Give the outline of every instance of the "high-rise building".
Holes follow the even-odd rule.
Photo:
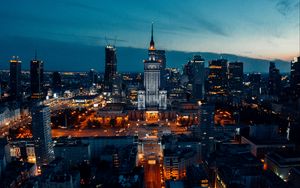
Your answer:
[[[261,73],[253,73],[249,75],[250,87],[252,96],[258,96],[262,93],[261,90],[262,90],[261,87]]]
[[[281,76],[279,70],[280,69],[277,69],[274,62],[270,62],[269,68],[269,72],[268,87],[269,95],[278,95],[280,93],[281,89]]]
[[[111,45],[107,45],[105,48],[105,68],[104,81],[105,89],[111,90],[112,89],[113,77],[116,76],[117,72],[117,63],[116,50],[115,46]]]
[[[138,91],[139,95],[145,94],[145,96],[138,96],[139,101],[141,102],[145,102],[145,104],[138,104],[138,107],[146,107],[144,108],[151,107],[157,107],[161,109],[165,109],[167,100],[166,91],[162,90],[160,90],[161,88],[161,73],[162,67],[160,62],[158,61],[153,36],[153,25],[152,23],[151,38],[150,45],[148,50],[148,54],[149,56],[148,60],[144,60],[144,88],[145,92],[139,92]]]
[[[291,88],[293,92],[293,93],[297,98],[300,97],[300,56],[296,58],[291,62]]]
[[[88,74],[89,80],[90,85],[96,84],[97,82],[97,78],[98,76],[96,70],[92,69],[91,69]]]
[[[204,95],[204,75],[205,77],[204,66],[205,60],[199,55],[195,55],[191,61],[191,65],[192,81],[191,79],[192,87],[192,94],[193,98],[198,99],[203,99]]]
[[[54,93],[60,93],[61,91],[62,85],[61,76],[59,72],[53,72],[52,77],[52,88]]]
[[[229,89],[232,94],[238,94],[242,92],[243,90],[243,63],[241,62],[230,62],[228,68],[228,73]]]
[[[31,91],[31,98],[34,99],[42,99],[44,96],[44,87],[43,89],[44,83],[43,84],[44,76],[44,68],[43,61],[39,60],[35,57],[35,59],[31,60],[30,65],[30,73]]]
[[[112,81],[111,95],[112,97],[113,102],[118,103],[116,102],[121,102],[122,97],[122,93],[123,89],[126,89],[121,87],[123,87],[123,86],[121,77],[119,75],[115,75]]]
[[[18,57],[19,56],[13,56],[12,60],[10,60],[10,94],[11,98],[15,100],[19,100],[22,96],[22,92],[21,77],[21,62]]]
[[[32,133],[35,144],[35,150],[36,154],[37,165],[40,166],[44,164],[48,164],[50,162],[54,159],[54,153],[52,139],[51,133],[50,118],[50,108],[47,106],[41,105],[37,105],[32,108]]]
[[[218,95],[222,96],[227,95],[228,89],[228,81],[227,77],[228,61],[225,59],[220,59],[216,60],[213,60],[209,62],[209,67],[208,86],[208,90],[207,94],[210,95]]]
[[[200,104],[199,109],[199,117],[200,135],[197,136],[201,138],[202,148],[202,157],[207,158],[214,148],[214,116],[215,106],[210,104]]]

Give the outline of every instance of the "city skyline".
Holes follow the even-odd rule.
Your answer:
[[[2,15],[0,21],[4,26],[0,32],[0,39],[11,52],[10,56],[15,55],[25,46],[31,46],[32,49],[39,48],[43,56],[51,55],[52,47],[44,43],[62,43],[69,46],[76,45],[82,48],[107,45],[106,38],[113,43],[116,38],[117,46],[146,49],[148,40],[150,23],[154,21],[157,44],[159,48],[171,51],[228,53],[237,55],[270,60],[277,59],[288,61],[299,55],[299,0],[291,0],[246,1],[239,3],[234,0],[224,2],[214,1],[189,1],[183,5],[180,1],[172,1],[172,3],[165,1],[133,1],[125,3],[121,1],[106,2],[100,1],[81,2],[64,0],[57,2],[46,1],[33,3],[12,1],[3,3],[0,9]],[[52,6],[51,10],[46,7]],[[2,53],[7,51],[1,49]],[[52,11],[57,13],[52,15]],[[6,60],[1,57],[1,61]],[[13,8],[14,12],[9,11]],[[10,43],[5,42],[7,39]]]
[[[187,0],[153,0],[109,1],[99,0],[21,1],[11,0],[2,3],[0,9],[0,76],[0,187],[49,187],[86,188],[91,187],[112,188],[170,188],[174,187],[189,188],[193,187],[212,188],[264,188],[268,187],[299,188],[300,182],[300,78],[300,21],[300,0]]]

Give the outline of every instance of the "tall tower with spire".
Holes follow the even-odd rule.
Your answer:
[[[44,75],[44,65],[43,61],[37,59],[37,53],[35,50],[35,57],[30,63],[30,74],[31,92],[31,99],[35,99],[40,100],[44,97]]]
[[[162,90],[161,89],[161,65],[157,58],[156,57],[156,50],[154,41],[153,36],[153,24],[152,22],[151,29],[151,39],[148,51],[149,58],[146,60],[144,60],[144,90],[140,90],[138,93],[138,108],[140,109],[155,108],[162,109],[166,109],[166,91]]]
[[[148,50],[149,61],[150,60],[156,60],[156,52],[155,45],[153,37],[153,24],[152,22],[151,29],[151,37],[150,44]]]

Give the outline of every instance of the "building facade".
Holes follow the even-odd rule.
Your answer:
[[[43,61],[39,60],[35,57],[35,59],[31,60],[30,65],[30,74],[31,92],[31,99],[42,99],[44,94],[43,95],[44,89],[43,90],[44,72],[44,68]]]
[[[115,46],[111,45],[107,45],[105,48],[105,68],[104,81],[105,89],[110,90],[111,90],[113,82],[113,78],[116,76],[117,72],[117,63],[116,50]]]
[[[21,98],[22,94],[21,75],[21,63],[22,63],[17,56],[13,56],[12,60],[10,60],[10,95],[12,99],[17,100]]]
[[[204,75],[205,77],[204,65],[205,61],[201,56],[197,55],[195,56],[194,56],[191,62],[192,64],[192,94],[195,99],[203,99],[204,95]]]
[[[241,62],[230,62],[228,68],[228,74],[229,88],[231,93],[234,94],[238,94],[242,93],[243,87],[243,63]]]
[[[228,94],[228,79],[227,75],[228,65],[228,61],[225,59],[219,59],[217,60],[213,60],[209,62],[209,69],[208,82],[207,86],[208,88],[207,95],[212,97],[225,96]]]
[[[54,153],[52,139],[50,122],[50,108],[47,106],[41,105],[39,105],[32,108],[32,133],[35,145],[36,159],[38,167],[39,166],[44,164],[48,164],[50,162],[54,159]]]

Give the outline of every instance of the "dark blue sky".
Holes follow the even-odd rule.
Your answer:
[[[105,46],[105,36],[109,38],[117,38],[117,46],[141,48],[147,48],[150,37],[150,25],[153,20],[155,27],[155,40],[158,47],[162,49],[192,52],[203,51],[207,52],[228,53],[266,59],[279,59],[290,60],[295,56],[299,55],[299,4],[299,0],[188,0],[184,1],[180,0],[83,0],[45,0],[41,1],[35,0],[10,0],[1,2],[0,11],[0,41],[9,40],[9,46],[0,45],[0,54],[8,51],[16,54],[5,54],[5,57],[15,55],[24,50],[20,46],[36,48],[41,43],[49,40],[60,43],[87,46]],[[20,44],[21,39],[29,44]],[[47,56],[47,51],[41,54]]]

